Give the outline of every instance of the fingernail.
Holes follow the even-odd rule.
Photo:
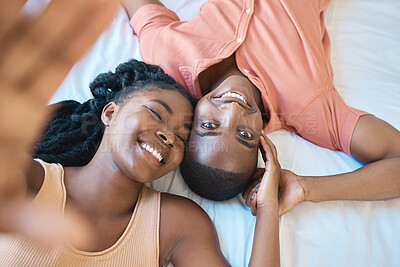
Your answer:
[[[253,200],[255,196],[255,193],[253,193],[251,197],[251,200]]]

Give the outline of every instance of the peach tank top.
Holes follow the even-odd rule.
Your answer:
[[[125,231],[115,244],[105,250],[97,252],[87,252],[78,250],[71,247],[67,248],[59,246],[38,245],[22,235],[14,233],[4,233],[0,234],[0,266],[137,266],[144,267],[159,266],[159,233],[160,211],[160,193],[152,190],[144,185],[131,218]],[[66,201],[66,191],[64,183],[64,168],[59,164],[49,164],[37,159],[45,170],[45,176],[42,187],[31,204],[39,203],[47,205],[63,214]]]

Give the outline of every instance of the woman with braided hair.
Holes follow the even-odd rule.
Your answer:
[[[81,104],[72,100],[60,102],[52,105],[50,108],[55,110],[55,114],[49,123],[47,130],[38,144],[35,149],[34,156],[48,162],[60,163],[64,166],[84,166],[92,159],[100,143],[104,130],[105,126],[101,121],[101,114],[103,109],[109,102],[114,101],[119,103],[136,91],[140,92],[142,87],[171,87],[195,104],[195,99],[181,87],[176,83],[174,79],[164,73],[161,68],[135,60],[131,60],[123,64],[120,64],[116,69],[115,73],[109,72],[98,75],[90,85],[91,94],[95,97]],[[131,90],[122,90],[130,86]]]
[[[75,101],[64,101],[50,106],[55,113],[34,151],[35,160],[30,160],[29,167],[22,170],[22,178],[27,186],[24,194],[33,196],[32,206],[39,205],[54,211],[62,216],[73,211],[83,215],[90,238],[78,244],[70,243],[66,246],[59,243],[50,246],[32,241],[28,236],[13,232],[5,233],[0,224],[0,266],[18,265],[51,266],[162,266],[171,261],[176,266],[229,266],[219,247],[217,235],[210,219],[200,207],[190,200],[180,197],[155,191],[143,185],[165,175],[180,164],[189,132],[195,101],[188,93],[159,67],[134,60],[118,65],[115,72],[99,74],[90,85],[93,98],[82,104]],[[268,262],[279,263],[277,196],[279,176],[279,164],[276,159],[276,150],[270,141],[263,135],[262,143],[268,162],[263,181],[251,200],[252,207],[263,211],[258,220],[262,221],[256,228],[253,253],[250,265],[255,266]]]

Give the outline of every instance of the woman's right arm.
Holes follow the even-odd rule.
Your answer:
[[[264,132],[260,139],[261,148],[265,162],[265,170],[258,169],[256,176],[260,178],[261,182],[257,186],[252,188],[249,192],[245,192],[244,197],[248,206],[251,207],[252,214],[257,216],[252,253],[249,266],[280,266],[279,231],[279,212],[278,193],[280,174],[280,165],[277,159],[277,152],[275,147],[265,134]]]
[[[126,10],[128,14],[129,18],[133,18],[132,17],[136,12],[139,9],[143,6],[149,4],[155,4],[163,6],[163,4],[158,0],[120,0],[122,4]]]
[[[170,261],[177,267],[182,266],[229,266],[220,249],[217,234],[213,226],[212,222],[207,215],[198,205],[187,199],[170,196],[165,195],[162,199],[162,203],[160,237],[160,265]],[[278,161],[275,147],[269,139],[264,135],[259,139],[265,152],[266,160],[266,165],[265,170],[259,171],[260,178],[263,177],[260,185],[245,194],[246,202],[251,208],[253,215],[257,216],[252,252],[249,266],[280,266],[279,242],[278,188],[280,175],[280,166]],[[165,240],[169,240],[172,244],[166,245]],[[172,247],[172,249],[166,249],[166,247]]]

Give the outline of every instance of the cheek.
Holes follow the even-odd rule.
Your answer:
[[[166,171],[168,172],[174,169],[182,162],[184,154],[184,147],[182,146],[177,146],[179,147],[174,147],[171,151],[170,158],[168,164],[164,167],[166,167]]]
[[[136,114],[131,116],[120,119],[117,123],[117,128],[120,134],[127,135],[138,132],[140,128],[143,128],[141,124],[143,124],[140,122],[144,120],[139,116],[141,115],[136,115]]]

